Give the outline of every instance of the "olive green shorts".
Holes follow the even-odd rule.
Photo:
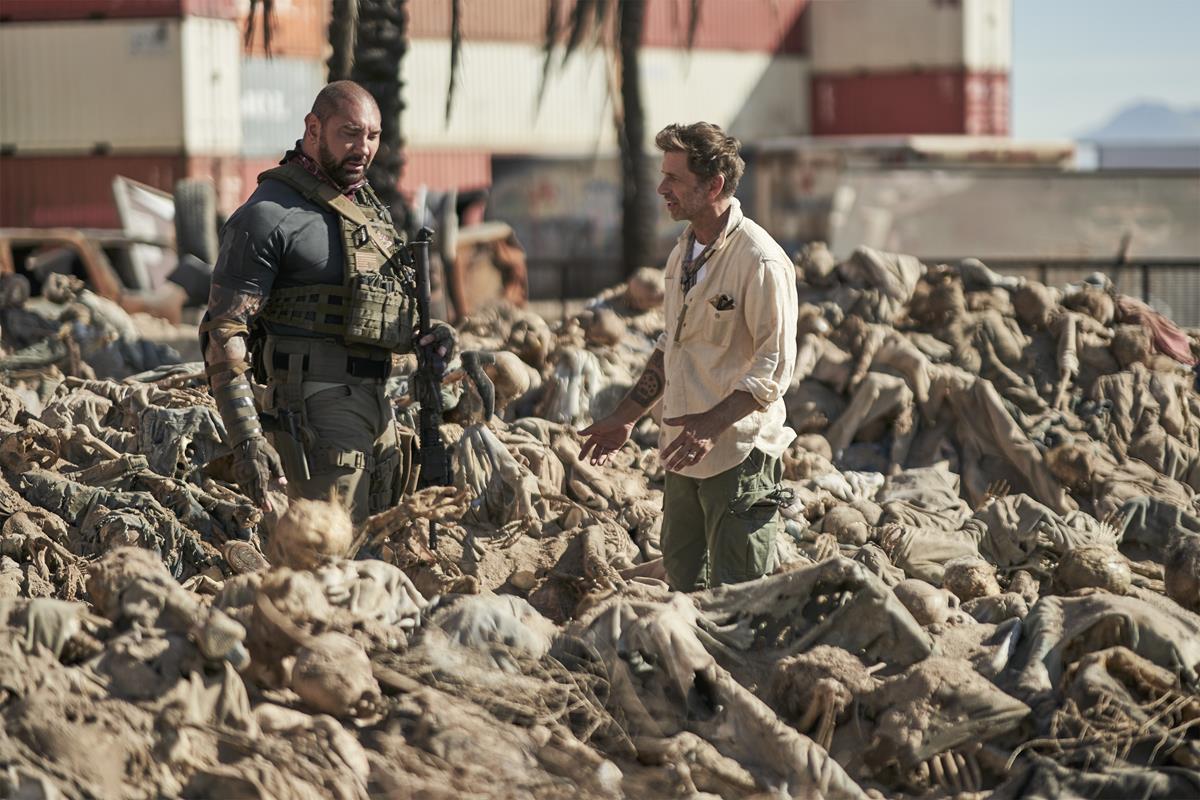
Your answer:
[[[664,492],[664,513],[661,541],[664,565],[672,589],[690,591],[759,578],[774,569],[776,560],[776,537],[780,529],[779,497],[782,468],[781,461],[754,448],[741,464],[711,477],[698,479],[667,472]]]

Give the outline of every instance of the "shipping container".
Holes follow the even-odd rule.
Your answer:
[[[823,73],[958,68],[980,71],[1007,71],[1011,66],[1011,0],[813,0],[810,10],[812,70]]]
[[[817,135],[907,134],[962,134],[1008,136],[1009,131],[1009,104],[1008,77],[1006,73],[973,73],[962,70],[930,70],[856,75],[813,75],[811,88],[812,132]]]
[[[803,26],[808,0],[726,0],[722,2],[699,3],[700,13],[693,46],[699,49],[744,50],[801,54],[806,52],[807,39]],[[486,3],[464,3],[461,23],[464,42],[507,41],[540,45],[544,41],[548,0],[490,0]],[[681,48],[686,46],[688,13],[692,0],[648,0],[643,45],[649,47]],[[423,0],[419,3],[410,3],[410,36],[415,39],[448,39],[451,22],[451,0]],[[568,27],[568,6],[561,5],[561,31]]]
[[[241,97],[242,155],[248,157],[279,156],[293,145],[303,134],[305,116],[311,108],[313,100],[325,83],[325,68],[323,63],[310,59],[283,57],[244,57],[241,68]]]
[[[181,178],[211,178],[216,189],[218,210],[227,215],[241,205],[256,189],[258,174],[277,166],[285,150],[281,149],[277,155],[255,157],[191,156],[176,154],[0,157],[0,227],[118,227],[119,221],[112,193],[112,178],[121,175],[170,193]],[[491,182],[491,154],[479,151],[410,151],[401,187],[410,195],[423,186],[431,191],[466,190],[487,187]]]
[[[581,53],[550,79],[538,106],[538,88],[545,53],[536,45],[513,42],[467,42],[462,52],[462,78],[457,89],[450,123],[445,122],[445,90],[449,76],[448,44],[444,40],[414,40],[405,61],[406,97],[403,131],[413,149],[488,149],[504,153],[611,153],[617,150],[603,53]],[[645,48],[641,55],[643,104],[646,114],[646,148],[653,151],[653,135],[666,124],[703,118],[719,124],[746,142],[768,136],[808,133],[808,60],[797,56],[778,56],[761,52],[706,50],[688,54],[677,49]]]
[[[409,149],[405,153],[406,162],[400,184],[401,190],[411,194],[423,187],[431,191],[466,190],[486,187],[491,184],[491,152],[485,151],[453,150],[449,151]]]
[[[273,0],[273,26],[271,42],[271,55],[324,60],[329,53],[328,32],[331,9],[331,0]],[[244,46],[246,55],[266,55],[262,27],[263,4],[259,2],[252,31]],[[250,0],[237,0],[239,30],[245,30],[250,9]]]
[[[976,135],[1006,135],[1009,130],[1009,81],[1007,73],[973,73],[966,76],[964,86],[966,118],[965,133]]]
[[[0,22],[35,22],[116,19],[175,18],[186,16],[196,16],[231,19],[236,16],[236,0],[3,0],[0,4]]]
[[[238,101],[240,62],[238,33],[234,21],[190,17],[179,19],[7,24],[0,27],[0,151],[7,154],[144,152],[237,154],[240,145],[241,127]]]
[[[228,214],[249,194],[244,189],[243,165],[237,157],[192,156],[179,154],[144,155],[0,157],[0,227],[77,227],[118,228],[119,218],[112,191],[113,178],[122,175],[167,192],[173,192],[176,182],[183,178],[210,178],[217,190],[218,210]]]
[[[699,2],[699,18],[693,44],[694,49],[740,50],[801,55],[808,53],[807,10],[811,0],[741,0],[737,2]],[[687,21],[692,0],[648,0],[643,46],[685,48],[687,44]]]

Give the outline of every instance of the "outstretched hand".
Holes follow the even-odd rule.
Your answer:
[[[667,470],[676,471],[699,463],[713,448],[717,438],[732,425],[725,415],[718,408],[704,412],[663,419],[663,424],[681,427],[681,431],[661,453],[661,459]]]
[[[624,422],[612,415],[595,422],[591,425],[579,431],[580,435],[586,437],[580,451],[580,460],[589,459],[591,464],[600,465],[607,463],[610,455],[618,449],[629,439],[634,426],[633,422]]]

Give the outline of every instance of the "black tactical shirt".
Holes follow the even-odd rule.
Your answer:
[[[339,216],[331,210],[310,201],[290,186],[280,181],[268,179],[263,181],[247,201],[228,219],[221,232],[221,247],[213,275],[213,283],[227,289],[268,297],[272,289],[318,284],[342,284],[344,280],[344,257]],[[269,332],[292,336],[319,336],[312,332],[288,326],[265,323]]]

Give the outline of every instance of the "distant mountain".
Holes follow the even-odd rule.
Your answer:
[[[1142,101],[1130,105],[1120,110],[1103,125],[1083,133],[1079,138],[1096,141],[1195,141],[1200,140],[1200,106],[1191,108],[1176,108],[1160,102]]]

